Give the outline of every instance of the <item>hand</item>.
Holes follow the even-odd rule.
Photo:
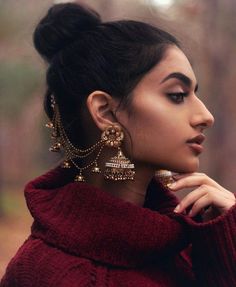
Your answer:
[[[211,219],[217,216],[216,214],[218,213],[218,215],[222,214],[231,208],[236,203],[236,199],[234,194],[221,186],[216,182],[203,173],[193,173],[189,174],[182,174],[174,176],[175,182],[168,186],[173,192],[180,190],[184,188],[196,188],[185,196],[181,201],[176,207],[174,211],[178,213],[185,212],[190,209],[188,215],[193,217],[204,210],[204,208],[211,207],[212,214]]]

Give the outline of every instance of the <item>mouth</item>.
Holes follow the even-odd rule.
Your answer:
[[[198,154],[202,153],[204,148],[203,148],[202,144],[205,139],[205,136],[202,134],[200,134],[195,137],[190,139],[191,140],[187,140],[187,143],[190,148],[197,154]]]

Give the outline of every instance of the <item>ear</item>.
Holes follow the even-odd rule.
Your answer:
[[[103,131],[108,125],[112,125],[117,124],[117,121],[114,113],[117,106],[117,101],[108,94],[102,91],[94,91],[88,96],[86,104],[89,112],[96,125],[99,129]]]

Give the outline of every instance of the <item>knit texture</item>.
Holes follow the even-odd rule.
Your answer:
[[[177,198],[157,181],[153,180],[148,189],[144,206],[140,207],[124,201],[88,184],[73,182],[73,174],[69,171],[57,167],[46,174],[34,180],[26,185],[25,194],[28,207],[34,219],[30,236],[12,259],[1,282],[0,287],[61,287],[86,286],[113,287],[132,286],[143,287],[182,287],[186,286],[227,287],[236,286],[236,206],[232,207],[229,211],[213,220],[205,223],[200,222],[199,216],[193,219],[181,214],[177,214],[172,211],[178,203]]]

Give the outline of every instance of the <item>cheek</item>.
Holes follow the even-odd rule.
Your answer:
[[[149,141],[156,141],[154,140],[162,141],[163,136],[165,139],[172,138],[174,134],[177,134],[179,129],[178,125],[183,121],[183,114],[175,110],[172,105],[168,104],[163,100],[159,100],[158,103],[154,101],[148,101],[144,103],[140,102],[138,106],[137,106],[133,115],[130,119],[129,126],[134,138],[138,138]]]
[[[177,126],[180,121],[177,116],[173,117],[173,113],[167,111],[164,107],[160,106],[156,107],[152,104],[147,110],[144,107],[137,109],[135,114],[130,118],[128,125],[133,144],[133,156],[136,158],[142,159],[151,157],[155,154],[159,154],[161,155],[168,150],[175,149],[177,145],[178,139],[180,132],[178,126]]]
[[[185,143],[186,139],[188,136],[188,119],[187,114],[183,111],[178,112],[172,106],[171,110],[160,105],[157,107],[154,105],[148,107],[143,105],[139,107],[124,125],[126,126],[133,142],[130,146],[129,142],[126,146],[126,150],[131,157],[136,161],[137,161],[152,165],[158,168],[174,170],[180,172],[192,172],[197,170],[199,163],[198,158],[192,154]]]

